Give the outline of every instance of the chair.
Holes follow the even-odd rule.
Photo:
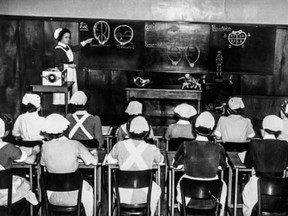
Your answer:
[[[288,215],[288,178],[266,177],[262,177],[258,179],[258,202],[253,209],[252,214],[253,215],[257,215],[259,216],[264,215],[268,216],[273,215],[281,216],[284,215]]]
[[[151,215],[150,207],[151,193],[152,187],[153,171],[151,170],[132,171],[128,171],[114,170],[113,173],[113,179],[116,195],[116,200],[117,214],[118,216],[123,215]],[[132,189],[145,188],[143,187],[148,187],[147,199],[147,203],[133,204],[129,204],[121,203],[119,191],[119,188],[127,188]]]
[[[249,147],[249,143],[251,142],[225,142],[223,145],[226,152],[240,152],[247,151]]]
[[[182,138],[172,138],[166,142],[166,150],[169,151],[177,151],[180,145],[185,141],[192,141],[193,139],[184,138],[180,137]]]
[[[7,205],[5,206],[0,206],[0,215],[2,216],[6,215],[8,216],[17,215],[21,215],[21,213],[24,209],[27,216],[29,215],[29,207],[28,203],[25,198],[22,199],[12,204],[12,171],[10,170],[3,170],[1,171],[0,172],[0,189],[8,189],[8,196]]]
[[[42,146],[43,142],[42,140],[32,140],[34,141],[30,140],[26,140],[18,139],[20,140],[16,140],[15,144],[19,146],[29,147],[31,148],[37,145]]]
[[[40,179],[41,189],[43,195],[43,199],[45,210],[46,216],[50,215],[51,212],[56,213],[54,212],[63,213],[69,213],[69,215],[72,213],[77,213],[77,216],[81,216],[81,211],[84,211],[83,207],[81,204],[82,190],[83,178],[81,174],[77,172],[71,173],[55,173],[43,172],[41,175]],[[77,204],[74,206],[61,206],[50,204],[47,195],[47,191],[49,190],[50,191],[65,192],[69,191],[78,190]]]
[[[180,184],[180,188],[182,200],[182,204],[180,206],[180,214],[184,216],[189,215],[215,215],[215,216],[219,215],[220,211],[222,207],[220,203],[220,200],[223,183],[220,179],[207,181],[199,180],[194,180],[186,178],[182,178]],[[185,196],[191,198],[188,205],[185,200]]]
[[[99,143],[96,139],[93,139],[89,140],[76,140],[82,143],[85,147],[90,148],[98,148],[99,147]]]

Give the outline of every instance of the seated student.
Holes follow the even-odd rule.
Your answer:
[[[117,136],[117,141],[121,141],[122,140],[127,139],[129,138],[129,134],[127,131],[127,122],[128,122],[133,118],[138,115],[142,115],[143,113],[143,104],[137,101],[130,101],[125,111],[126,114],[128,114],[128,121],[120,126],[118,129]],[[154,141],[154,135],[152,127],[150,131],[150,132],[147,138],[149,139],[153,139]]]
[[[26,93],[23,98],[22,100],[22,104],[26,105],[26,107],[27,111],[19,116],[16,120],[12,131],[12,135],[17,138],[22,140],[29,141],[41,140],[44,138],[40,133],[40,129],[43,124],[44,120],[44,117],[39,116],[39,112],[41,108],[41,100],[40,96],[36,94]]]
[[[185,174],[181,177],[176,187],[177,191],[177,198],[178,203],[182,203],[181,197],[180,186],[180,182],[183,178],[187,178],[201,180],[211,180],[218,179],[217,173],[219,165],[223,169],[225,169],[227,165],[226,162],[225,150],[220,144],[209,141],[207,137],[210,136],[213,131],[215,124],[215,120],[211,113],[205,111],[199,115],[196,119],[195,123],[195,127],[196,139],[192,141],[184,141],[178,149],[175,155],[173,166],[177,167],[180,165],[184,165]],[[227,193],[227,186],[223,180],[223,184],[220,202],[223,207],[219,215],[224,216],[224,210]]]
[[[38,146],[34,147],[31,154],[27,155],[26,153],[16,146],[12,144],[3,141],[3,139],[9,132],[12,128],[12,125],[8,123],[11,122],[12,124],[12,120],[6,115],[1,115],[0,122],[0,170],[11,169],[13,165],[12,163],[13,161],[18,162],[24,162],[28,164],[33,164],[36,158],[36,156],[40,151]],[[12,192],[12,204],[24,198],[32,204],[37,206],[38,202],[36,198],[35,194],[31,191],[30,184],[26,179],[19,176],[13,175],[12,184],[13,189]],[[6,188],[5,189],[0,190],[0,205],[7,205],[7,200],[8,196]]]
[[[242,98],[237,97],[233,97],[229,99],[227,111],[229,115],[230,116],[221,116],[219,120],[218,121],[217,126],[214,132],[214,135],[215,133],[217,139],[222,139],[223,143],[228,142],[247,142],[248,140],[249,139],[254,137],[255,135],[251,121],[251,120],[242,116],[243,108],[245,107],[242,101]]]
[[[281,104],[280,109],[280,117],[282,118],[283,124],[282,122],[283,126],[283,129],[281,133],[277,138],[277,139],[282,140],[288,141],[288,101],[286,100]]]
[[[82,91],[78,91],[73,94],[69,103],[74,107],[75,111],[72,115],[71,113],[67,114],[66,118],[70,123],[70,125],[67,132],[68,136],[69,139],[78,140],[90,140],[95,139],[98,141],[100,149],[104,144],[104,139],[102,133],[102,124],[100,119],[98,115],[93,116],[87,112],[87,104],[88,98],[86,94]]]
[[[191,105],[184,103],[181,104],[175,107],[174,111],[175,115],[180,119],[175,123],[169,125],[166,131],[164,136],[166,140],[170,140],[172,138],[181,138],[194,139],[193,131],[192,129],[191,118],[197,114],[197,112],[195,108]]]
[[[43,143],[41,150],[41,165],[46,166],[47,171],[51,173],[66,173],[75,172],[78,168],[79,163],[78,159],[82,159],[86,166],[92,164],[97,166],[98,160],[97,152],[92,155],[85,146],[78,141],[74,140],[70,140],[64,135],[69,125],[69,121],[59,114],[52,114],[47,116],[43,125],[42,130],[45,136],[48,141]],[[47,193],[49,201],[53,204],[58,205],[69,205],[76,203],[77,199],[77,191],[65,192],[55,192],[51,191]],[[87,216],[93,216],[93,188],[84,180],[82,190],[82,202]]]
[[[143,170],[152,169],[153,163],[157,164],[163,161],[164,158],[159,149],[154,145],[144,142],[145,138],[149,135],[151,128],[145,117],[141,116],[136,116],[128,122],[127,130],[130,138],[122,141],[117,142],[108,156],[118,160],[120,170]],[[146,201],[147,191],[143,194],[142,189],[138,189],[132,193],[128,193],[134,189],[128,189],[120,188],[120,190],[121,202],[129,204],[136,203],[142,203]],[[157,203],[159,199],[161,194],[161,190],[159,186],[153,181],[151,199],[151,212],[153,216],[156,209]],[[121,194],[125,194],[125,196],[121,195]]]
[[[263,129],[262,134],[264,139],[252,139],[249,145],[248,151],[245,156],[244,163],[247,168],[254,168],[255,174],[251,176],[248,182],[245,186],[243,190],[242,196],[243,200],[243,216],[250,216],[253,208],[257,201],[257,181],[259,177],[263,176],[267,176],[282,177],[284,171],[288,164],[288,144],[286,141],[276,140],[277,135],[281,132],[282,128],[282,120],[278,116],[274,115],[269,115],[264,118],[262,123]]]

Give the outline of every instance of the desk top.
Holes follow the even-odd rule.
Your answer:
[[[125,88],[128,99],[133,97],[137,98],[156,99],[179,99],[184,100],[182,99],[191,100],[201,100],[201,96],[202,92],[201,90],[195,90],[175,89],[158,89],[140,88]]]
[[[226,152],[227,154],[228,159],[228,163],[230,164],[233,169],[236,168],[244,169],[248,169],[241,161],[238,155],[238,152]]]
[[[60,93],[64,92],[68,92],[68,91],[72,86],[74,83],[74,81],[68,81],[70,82],[66,82],[61,86],[52,86],[52,85],[50,86],[46,85],[48,86],[40,85],[31,85],[32,87],[32,91],[35,92],[62,92]]]

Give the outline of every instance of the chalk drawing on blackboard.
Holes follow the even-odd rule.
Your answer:
[[[244,43],[245,43],[248,36],[249,35],[250,37],[250,33],[247,34],[246,32],[241,30],[235,31],[233,29],[233,31],[229,33],[227,38],[229,43],[229,48],[231,48],[231,46],[235,46],[237,47],[242,46],[243,49],[244,47]]]
[[[124,46],[132,41],[132,40],[134,36],[134,32],[132,28],[130,26],[126,25],[118,25],[114,30],[114,37],[117,42],[122,46]]]
[[[196,45],[191,45],[190,47],[189,45],[185,51],[185,57],[187,61],[188,62],[190,67],[193,68],[196,62],[199,60],[200,56],[200,48]]]
[[[110,35],[110,27],[108,23],[104,21],[98,21],[94,24],[93,29],[93,31],[95,39],[97,40],[100,45],[104,45],[109,39]]]
[[[175,46],[170,46],[172,47],[167,48],[167,56],[170,61],[171,61],[172,65],[176,66],[181,60],[182,58],[182,52],[179,47]]]

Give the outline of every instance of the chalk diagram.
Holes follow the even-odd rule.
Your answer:
[[[110,27],[108,23],[104,21],[99,21],[95,23],[93,27],[93,31],[95,39],[97,40],[100,45],[104,45],[109,39],[110,35]]]
[[[172,46],[168,48],[167,51],[167,56],[171,62],[173,66],[175,66],[181,61],[182,57],[182,52],[179,47],[175,46]]]
[[[200,56],[200,50],[198,46],[196,45],[191,45],[193,46],[188,46],[186,50],[185,51],[185,57],[187,61],[188,62],[190,67],[193,68],[196,62],[199,60]]]
[[[126,25],[120,25],[114,29],[114,39],[122,46],[123,46],[131,42],[134,36],[134,32],[132,28],[130,26]]]
[[[230,33],[229,33],[227,38],[229,43],[229,48],[231,48],[231,46],[235,46],[238,47],[242,46],[242,48],[244,48],[244,44],[246,41],[247,37],[250,37],[250,33],[247,34],[246,32],[241,30],[235,31],[234,30]],[[226,33],[224,36],[225,39],[226,35]]]

